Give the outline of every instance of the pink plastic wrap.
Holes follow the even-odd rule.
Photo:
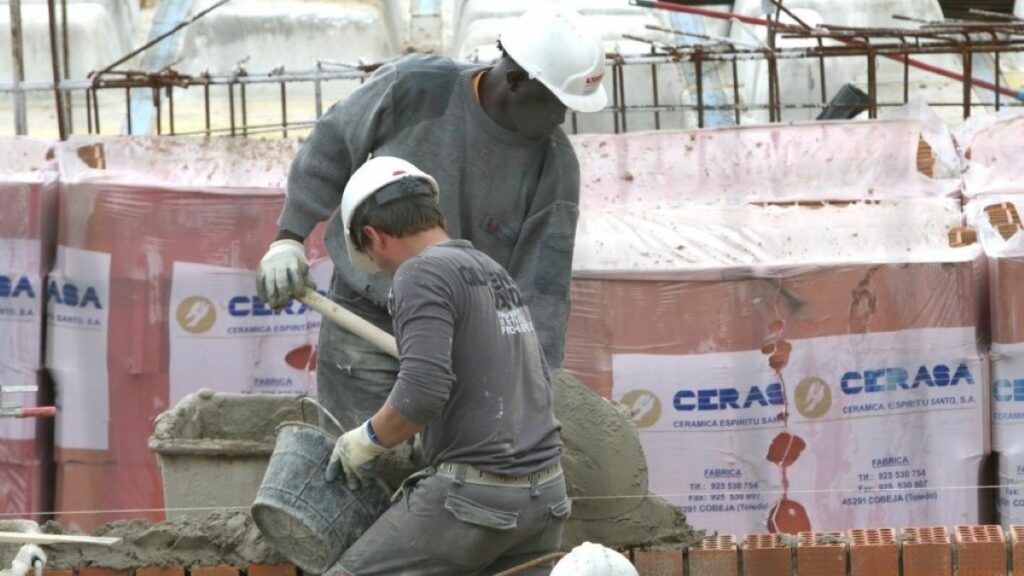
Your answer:
[[[43,371],[42,333],[45,292],[44,277],[51,263],[55,233],[57,201],[57,174],[51,142],[25,139],[4,139],[0,144],[0,282],[0,388],[38,385],[45,395],[46,380]],[[48,444],[52,434],[52,421],[47,420],[0,418],[0,513],[25,513],[49,510],[52,470],[52,452]],[[37,406],[41,395],[35,393],[3,393],[2,401],[28,407]]]
[[[934,181],[916,172],[917,131],[911,122],[868,122],[582,138],[584,191],[574,264],[573,302],[564,365],[596,391],[631,408],[650,466],[650,488],[683,508],[695,526],[728,533],[842,530],[858,527],[972,523],[989,517],[992,496],[977,489],[988,447],[988,364],[984,354],[986,265],[978,245],[950,249],[946,234],[961,223],[956,182]]]
[[[62,145],[59,152],[61,170],[60,225],[57,261],[50,279],[60,290],[51,299],[47,364],[55,377],[61,414],[57,424],[57,504],[65,524],[90,529],[114,519],[137,517],[162,520],[163,512],[122,512],[118,510],[159,509],[163,506],[160,472],[147,444],[155,417],[187,393],[203,388],[232,391],[312,392],[315,385],[314,348],[318,319],[296,304],[282,314],[273,314],[256,297],[253,270],[275,235],[288,167],[297,148],[296,142],[235,139],[79,139]],[[263,353],[287,342],[306,360],[295,366]],[[319,228],[307,245],[311,260],[323,260],[326,256]],[[296,326],[300,328],[282,340],[273,332],[276,325]],[[287,379],[260,375],[269,370],[287,371]],[[100,514],[76,514],[84,510],[110,511]]]

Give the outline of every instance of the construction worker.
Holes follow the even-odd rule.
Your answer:
[[[638,576],[638,572],[625,556],[618,552],[602,545],[589,542],[585,542],[575,548],[558,562],[550,573],[550,576]]]
[[[570,272],[578,212],[579,166],[574,151],[560,126],[568,109],[589,113],[603,108],[608,100],[602,84],[604,56],[600,40],[574,12],[543,5],[525,13],[500,34],[501,57],[491,66],[472,65],[426,55],[411,55],[382,66],[366,83],[323,115],[291,165],[286,202],[279,220],[280,233],[258,266],[258,294],[274,309],[313,286],[302,242],[317,223],[330,218],[343,198],[342,192],[352,173],[372,155],[396,156],[429,168],[445,192],[439,201],[452,237],[466,239],[509,271],[535,314],[538,335],[551,368],[561,367],[570,302]],[[363,422],[388,395],[397,375],[397,362],[365,341],[330,323],[322,324],[318,352],[318,393],[322,404],[348,428]],[[385,306],[391,279],[357,271],[345,254],[343,226],[335,217],[326,232],[326,244],[335,266],[329,297],[388,332],[392,322]]]
[[[420,431],[428,467],[405,481],[388,510],[343,555],[330,574],[475,574],[506,569],[558,549],[569,506],[560,461],[563,446],[554,412],[552,389],[532,318],[517,284],[501,266],[464,240],[450,240],[438,203],[438,182],[406,161],[390,157],[375,157],[358,169],[347,184],[340,209],[349,261],[356,270],[381,271],[394,279],[390,304],[400,359],[398,379],[386,400],[372,417],[338,438],[325,475],[331,483],[343,469],[346,481],[367,480],[374,459]]]

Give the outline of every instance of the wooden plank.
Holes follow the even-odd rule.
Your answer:
[[[12,543],[45,545],[69,543],[82,544],[92,544],[109,546],[120,542],[122,538],[106,537],[100,537],[72,535],[66,535],[31,533],[15,532],[0,532],[0,543]]]

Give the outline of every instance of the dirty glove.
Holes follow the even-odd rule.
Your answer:
[[[47,561],[47,557],[45,553],[39,546],[29,544],[21,547],[11,565],[10,571],[2,571],[2,573],[12,576],[27,576],[30,574],[41,575]]]
[[[309,275],[309,265],[302,243],[290,238],[273,242],[257,267],[257,290],[259,297],[273,309],[279,309],[291,298],[300,296],[308,289],[315,290],[316,286]]]
[[[331,482],[338,476],[339,468],[343,470],[349,489],[358,489],[361,481],[366,481],[364,465],[389,450],[376,442],[373,436],[371,424],[369,420],[362,425],[342,435],[337,441],[330,459],[325,476],[327,481]]]

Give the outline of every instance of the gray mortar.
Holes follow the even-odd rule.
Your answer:
[[[599,396],[565,371],[558,371],[553,380],[556,414],[562,425],[562,435],[566,448],[562,460],[569,494],[573,499],[573,508],[563,536],[563,548],[567,549],[586,541],[598,542],[610,547],[647,546],[662,544],[689,544],[700,539],[703,535],[688,525],[681,510],[658,496],[648,493],[648,468],[635,425],[627,410]]]
[[[86,566],[99,566],[122,570],[140,566],[201,565],[230,564],[243,567],[249,563],[277,563],[286,561],[261,535],[250,517],[244,511],[218,511],[199,518],[184,516],[156,524],[139,519],[114,522],[102,526],[95,532],[95,536],[120,537],[122,541],[112,546],[62,544],[43,547],[48,555],[48,568],[59,569]],[[53,521],[42,526],[42,532],[57,534],[71,533]]]

